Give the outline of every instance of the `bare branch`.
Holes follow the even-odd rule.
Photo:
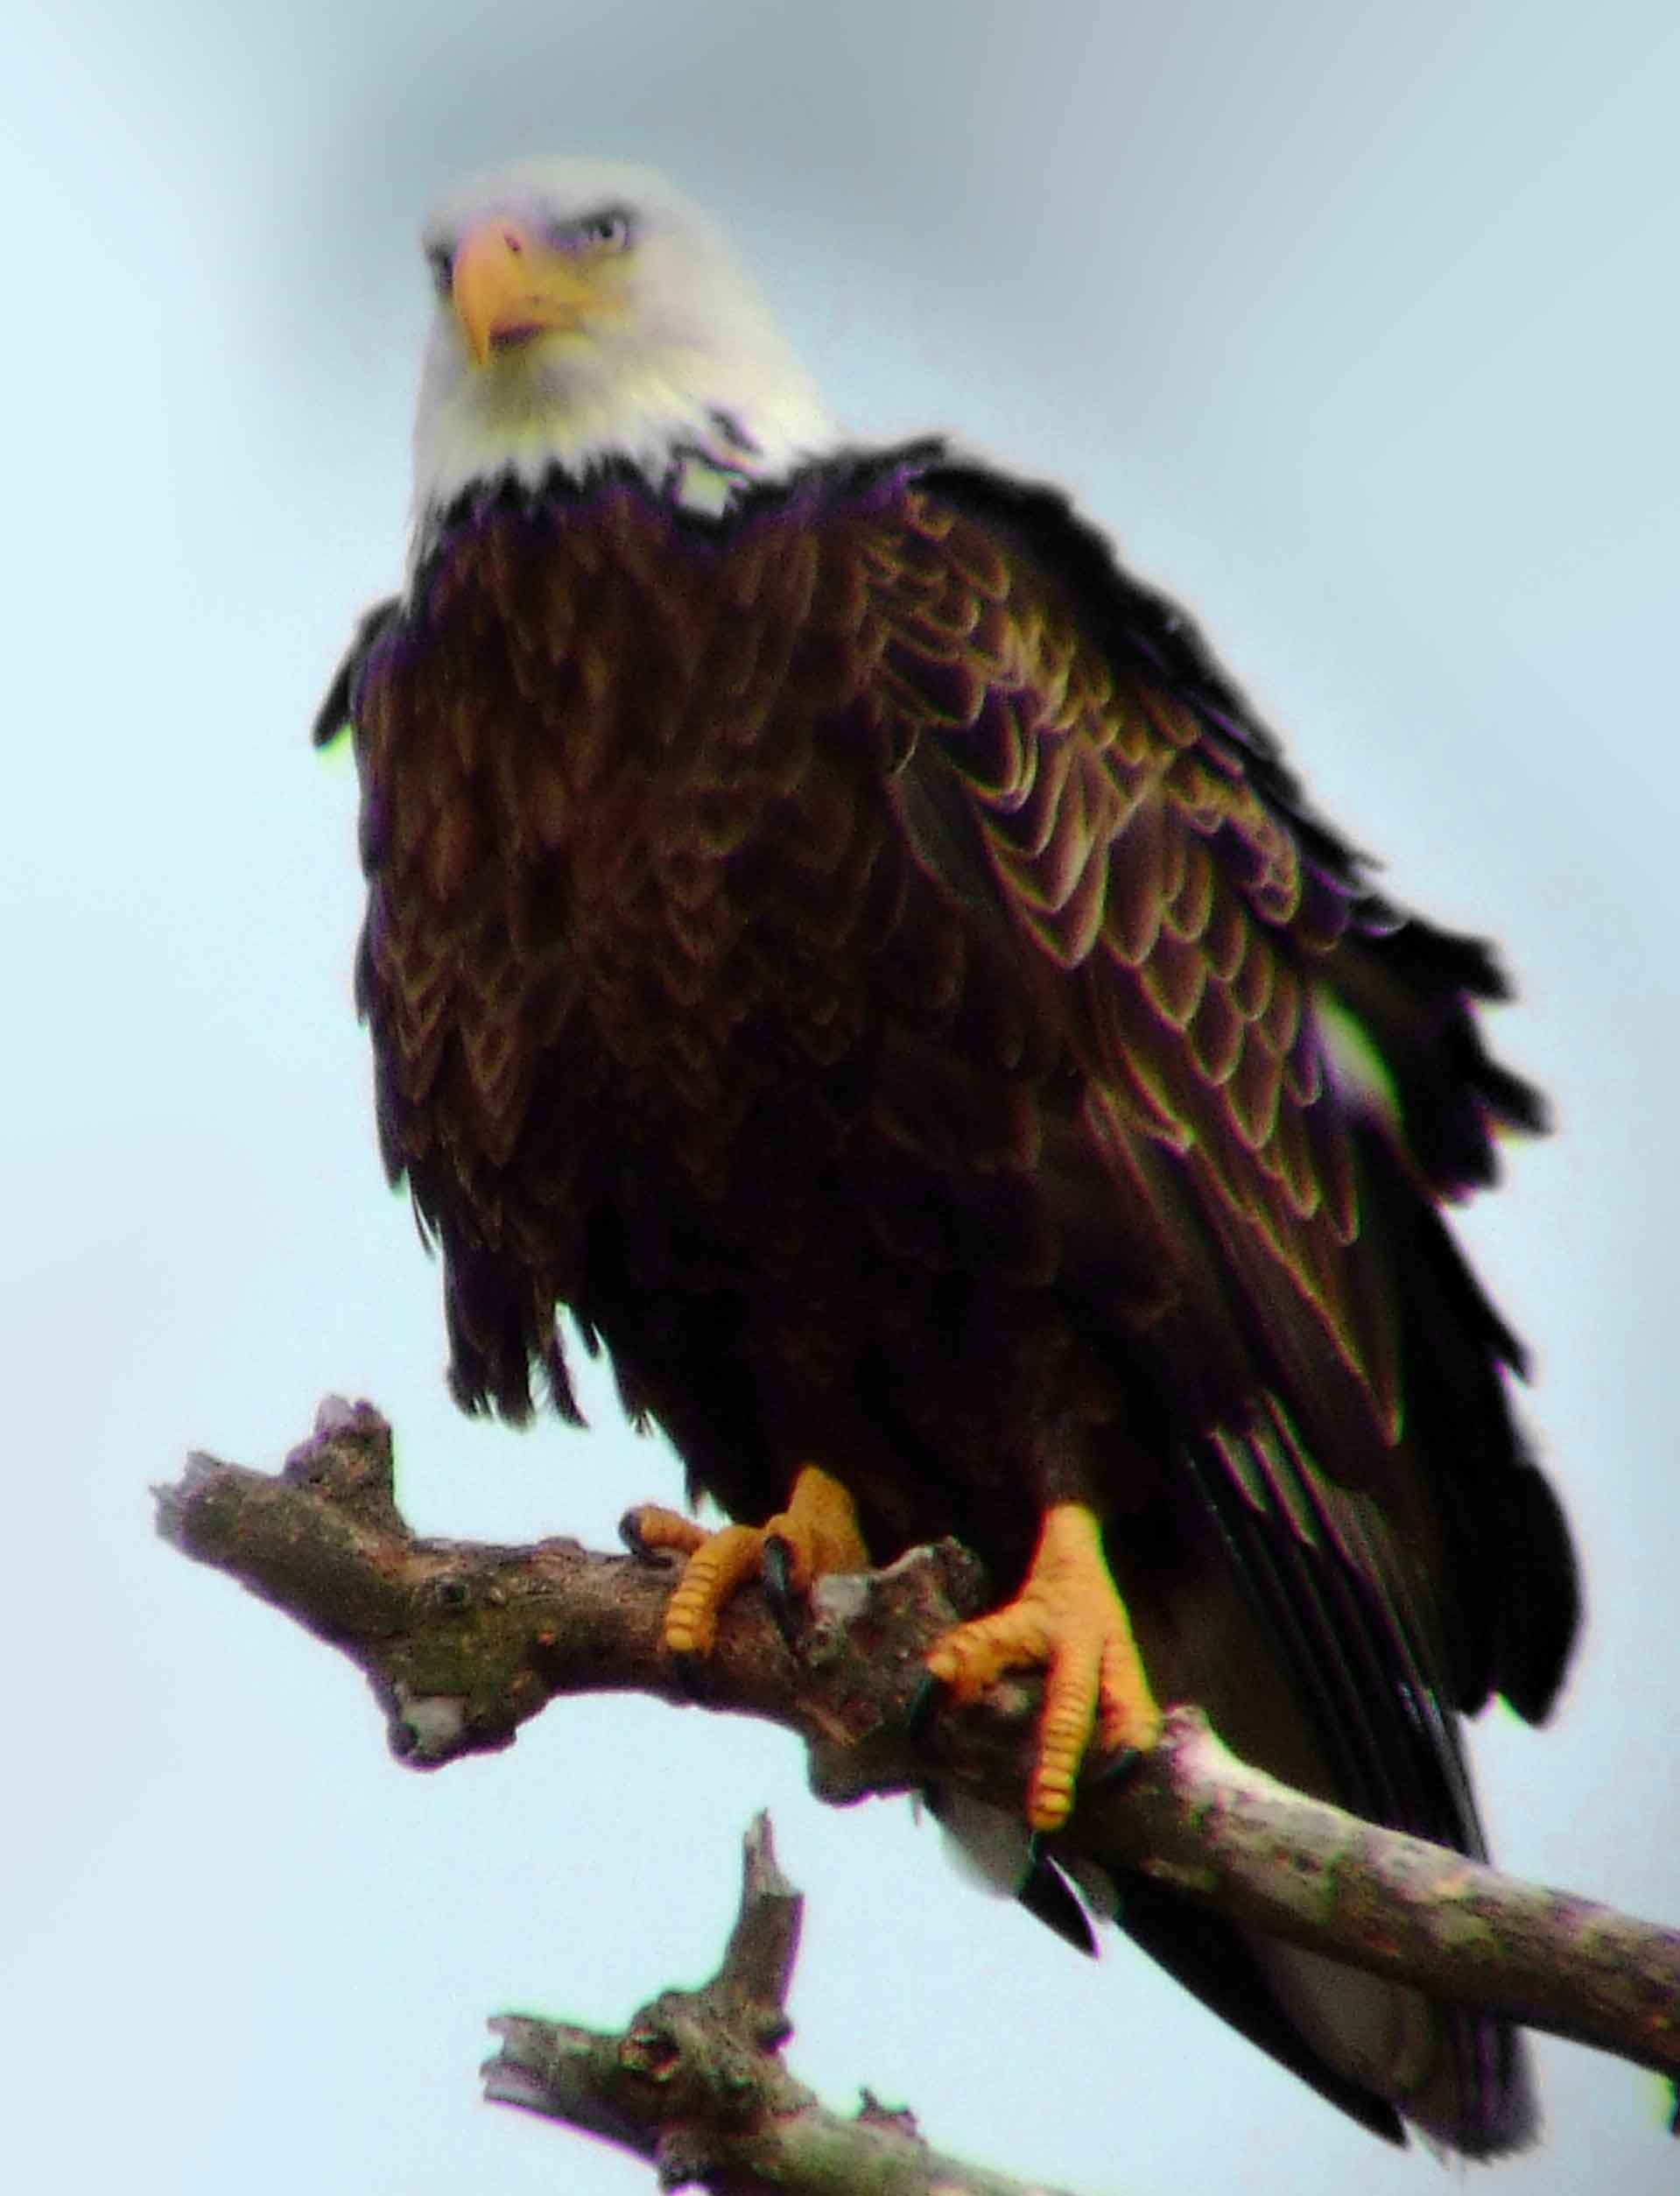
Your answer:
[[[798,1657],[790,1652],[756,1594],[732,1605],[700,1677],[685,1682],[660,1649],[661,1624],[673,1573],[661,1563],[599,1554],[562,1538],[517,1548],[414,1538],[393,1502],[390,1428],[373,1406],[330,1400],[321,1407],[314,1436],[292,1452],[278,1477],[194,1455],[179,1485],[158,1490],[159,1531],[184,1553],[224,1571],[350,1658],[367,1677],[386,1717],[391,1749],[410,1766],[427,1768],[510,1744],[518,1727],[559,1694],[623,1690],[758,1716],[795,1731],[812,1750],[814,1784],[840,1800],[920,1784],[929,1763],[907,1730],[923,1679],[922,1651],[942,1629],[986,1606],[986,1578],[977,1560],[953,1541],[917,1554],[887,1573],[826,1582]],[[1006,1717],[992,1747],[1009,1760],[1013,1719]]]
[[[398,1757],[419,1768],[510,1744],[519,1725],[559,1693],[632,1689],[678,1702],[689,1698],[658,1642],[670,1574],[629,1557],[608,1558],[562,1539],[510,1549],[413,1538],[400,1521],[392,1496],[390,1429],[372,1406],[333,1404],[278,1478],[198,1457],[159,1500],[160,1531],[184,1552],[227,1572],[351,1657],[373,1685]],[[1599,2048],[1671,2075],[1680,2073],[1680,1935],[1564,1894],[1521,1884],[1449,1850],[1367,1824],[1234,1762],[1192,1708],[1170,1713],[1162,1745],[1123,1777],[1088,1771],[1076,1815],[1049,1848],[1060,1858],[1132,1866],[1250,1925],[1381,1974]],[[920,1714],[925,1651],[944,1629],[986,1606],[987,1583],[975,1559],[947,1541],[868,1576],[824,1580],[798,1655],[789,1651],[756,1591],[730,1606],[702,1679],[704,1705],[774,1721],[805,1741],[818,1795],[836,1801],[937,1784],[1009,1809],[1022,1807],[1039,1693],[1036,1680],[1002,1683],[974,1711]],[[742,1947],[735,1970],[755,2002],[780,2002],[775,1979],[791,1942],[772,1937]]]
[[[851,2120],[827,2111],[784,2066],[778,2053],[791,2032],[784,2000],[797,1956],[803,1900],[777,1867],[768,1816],[759,1815],[746,1834],[741,1906],[719,1974],[696,1992],[667,1990],[640,2009],[620,2037],[519,2016],[502,2016],[489,2024],[502,2047],[483,2070],[487,2096],[560,2120],[654,2162],[664,2189],[697,2183],[721,2196],[781,2191],[783,2196],[1056,2196],[931,2151],[907,2112],[886,2112],[870,2097]]]

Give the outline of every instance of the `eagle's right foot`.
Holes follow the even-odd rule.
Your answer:
[[[621,1534],[634,1553],[646,1557],[668,1549],[686,1558],[682,1576],[666,1607],[662,1643],[681,1664],[702,1658],[712,1651],[721,1609],[742,1586],[756,1574],[761,1579],[779,1628],[791,1644],[799,1606],[818,1578],[833,1573],[858,1572],[870,1567],[852,1498],[842,1485],[818,1467],[807,1465],[798,1472],[786,1509],[756,1527],[733,1524],[710,1534],[691,1519],[654,1504],[629,1510],[621,1524]]]

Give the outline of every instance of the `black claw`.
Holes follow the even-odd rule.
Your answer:
[[[1093,1794],[1100,1792],[1112,1793],[1130,1779],[1144,1759],[1143,1750],[1135,1747],[1126,1747],[1118,1751],[1099,1767],[1085,1772],[1081,1779],[1085,1791]]]
[[[707,1691],[703,1680],[706,1669],[706,1657],[694,1651],[672,1651],[669,1657],[670,1665],[678,1687],[690,1702],[704,1705],[707,1698]]]
[[[655,1548],[643,1538],[639,1527],[639,1509],[632,1508],[624,1512],[618,1524],[619,1536],[625,1547],[636,1560],[652,1567],[665,1568],[669,1566],[665,1552]]]
[[[913,1742],[919,1743],[927,1737],[933,1721],[944,1701],[945,1688],[943,1681],[930,1672],[922,1676],[911,1701],[905,1721],[906,1736]]]
[[[1085,1908],[1077,1893],[1058,1867],[1042,1854],[1039,1836],[1035,1832],[1029,1841],[1030,1867],[1016,1895],[1019,1904],[1039,1922],[1051,1930],[1076,1951],[1093,1959],[1098,1955],[1098,1945]]]
[[[787,1539],[780,1535],[770,1535],[763,1542],[760,1559],[760,1573],[766,1601],[787,1647],[797,1651],[804,1623],[805,1612],[802,1599],[794,1586],[792,1574],[793,1550]]]

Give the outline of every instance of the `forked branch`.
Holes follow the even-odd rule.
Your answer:
[[[735,2196],[770,2190],[786,2196],[1057,2196],[931,2151],[907,2112],[885,2109],[866,2093],[861,2110],[851,2119],[830,2112],[785,2067],[779,2054],[791,2031],[784,2006],[798,1950],[804,1899],[777,1868],[768,1816],[759,1815],[746,1834],[741,1907],[719,1973],[699,1990],[667,1990],[639,2009],[622,2034],[612,2037],[568,2024],[510,2014],[491,2021],[502,2048],[483,2069],[487,2096],[545,2115],[610,2141],[654,2164],[666,2189],[694,2183]]]

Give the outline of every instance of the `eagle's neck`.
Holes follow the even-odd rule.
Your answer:
[[[716,515],[742,487],[775,483],[843,446],[840,428],[802,371],[786,355],[733,359],[725,371],[715,356],[696,351],[671,353],[648,364],[590,371],[589,362],[563,361],[550,378],[538,372],[478,375],[442,388],[424,387],[415,439],[415,498],[411,570],[434,541],[442,516],[467,496],[509,485],[533,490],[559,475],[580,487],[600,475],[630,468],[643,477],[651,493],[684,508]]]

